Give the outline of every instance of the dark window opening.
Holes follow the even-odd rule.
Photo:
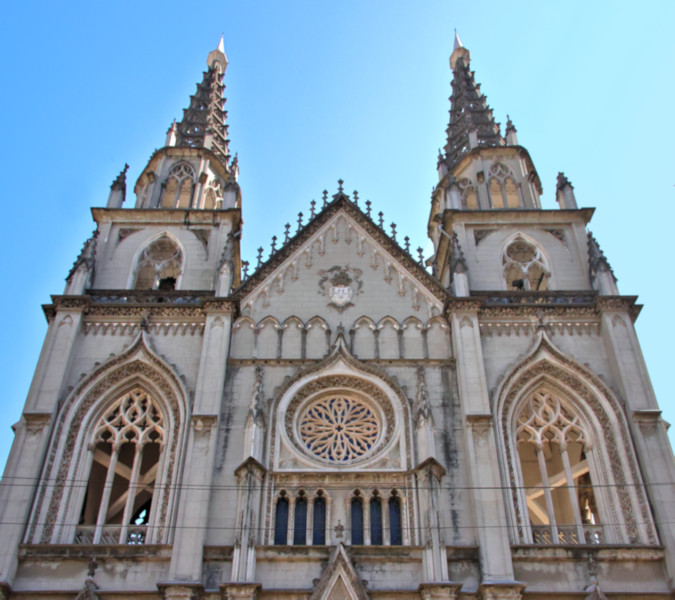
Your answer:
[[[325,545],[326,541],[325,533],[326,521],[326,505],[325,501],[321,496],[315,499],[313,507],[313,539],[312,541],[313,545]]]
[[[287,499],[282,497],[277,502],[275,520],[275,526],[274,545],[287,545],[288,515],[289,517],[289,504]]]
[[[307,500],[303,497],[296,499],[295,508],[294,532],[293,541],[293,545],[306,545],[306,534],[307,526],[306,528],[307,516]]]
[[[363,526],[363,504],[361,498],[356,497],[351,500],[351,541],[353,545],[361,545],[364,543]]]

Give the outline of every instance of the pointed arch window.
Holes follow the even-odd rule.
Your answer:
[[[468,178],[464,178],[459,181],[459,185],[461,193],[463,209],[471,210],[478,210],[478,202],[477,193],[472,181]]]
[[[490,168],[489,175],[489,182],[488,186],[490,197],[491,207],[500,209],[505,208],[521,208],[523,204],[520,196],[520,192],[514,176],[511,170],[501,163],[496,163]]]
[[[161,202],[161,208],[190,208],[192,199],[195,178],[194,171],[190,165],[183,161],[172,168],[167,179],[164,183]]]
[[[80,543],[143,544],[147,535],[147,527],[153,507],[152,501],[159,462],[165,435],[163,415],[154,400],[142,389],[136,388],[122,396],[100,419],[96,427],[92,442],[93,458],[79,525],[76,531],[76,541]]]
[[[369,512],[370,510],[370,536],[372,545],[382,545],[384,541],[383,536],[383,523],[382,504],[380,496],[376,491],[370,501]]]
[[[288,529],[289,507],[289,502],[286,496],[286,492],[282,491],[280,496],[277,500],[275,514],[274,545],[287,545]]]
[[[319,491],[313,502],[313,534],[312,541],[313,545],[325,545],[326,541],[326,501],[323,495],[323,492]]]
[[[515,291],[543,291],[548,289],[548,280],[550,273],[546,265],[545,258],[538,247],[519,236],[506,246],[502,254],[502,268],[508,290]]]
[[[137,265],[135,289],[140,290],[174,290],[181,272],[182,262],[182,253],[177,244],[167,237],[163,236],[148,245],[142,252]]]
[[[363,501],[361,497],[356,495],[352,498],[350,507],[351,533],[351,541],[352,545],[364,545],[364,534]]]
[[[574,410],[563,402],[550,390],[543,388],[531,394],[522,407],[518,417],[516,435],[526,503],[534,542],[546,544],[597,543],[601,541],[601,527],[586,454],[589,446],[588,434],[581,420]]]
[[[388,501],[389,520],[390,534],[390,541],[391,545],[402,545],[402,532],[401,509],[400,499],[395,491],[394,491]]]
[[[209,210],[221,208],[224,194],[222,181],[218,180],[213,180],[206,189],[204,197],[204,201],[203,208]]]
[[[293,531],[293,545],[306,545],[308,505],[305,494],[301,491],[298,497],[295,501],[294,524]]]

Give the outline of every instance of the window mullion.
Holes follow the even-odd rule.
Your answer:
[[[102,529],[105,524],[111,495],[118,460],[120,445],[115,443],[112,447],[112,451],[109,463],[100,504],[93,540],[94,545],[100,543],[102,533]]]
[[[133,510],[136,498],[139,477],[142,460],[143,450],[143,446],[139,444],[135,444],[135,450],[132,468],[128,489],[126,502],[123,515],[119,541],[120,544],[126,544],[129,522],[133,514]]]
[[[558,530],[555,515],[552,497],[544,453],[542,445],[538,444],[536,446],[536,452],[539,466],[540,474],[547,510],[553,543],[559,543]]]
[[[561,454],[566,481],[568,491],[578,537],[578,543],[585,543],[585,537],[578,500],[576,488],[568,455],[566,445],[561,445]]]

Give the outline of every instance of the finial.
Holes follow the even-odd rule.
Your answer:
[[[286,223],[285,225],[285,229],[284,236],[285,234],[284,243],[285,244],[289,241],[290,235],[290,223]]]
[[[563,172],[559,172],[557,176],[557,189],[560,189],[566,186],[569,186],[573,188],[573,187],[569,180],[565,175]]]
[[[322,208],[324,208],[327,206],[328,202],[328,192],[329,191],[325,190],[323,192],[323,204]]]
[[[405,250],[409,255],[410,253],[410,240],[409,236],[405,236],[404,239],[404,244]]]
[[[243,273],[243,278],[244,280],[248,278],[249,262],[250,261],[242,261]]]
[[[300,212],[298,214],[297,224],[298,222],[298,227],[297,231],[301,231],[300,230],[302,227],[302,222],[303,214],[304,213]]]
[[[257,265],[256,269],[260,268],[262,261],[263,248],[261,247],[258,248],[257,261]]]
[[[339,179],[338,182],[338,191],[339,193],[343,193],[343,185],[344,181],[341,179]]]
[[[226,70],[228,63],[224,48],[224,34],[222,34],[220,40],[216,49],[210,52],[207,58],[207,66],[210,68],[215,68],[217,65],[223,73]]]
[[[453,50],[457,50],[458,48],[462,48],[464,47],[459,36],[457,32],[457,29],[455,27],[454,32],[454,43]]]
[[[310,219],[314,218],[315,214],[316,201],[314,200],[312,200],[310,204]]]
[[[418,247],[417,249],[418,257],[418,261],[420,265],[420,266],[424,266],[423,253],[423,249],[422,247]]]
[[[369,218],[371,218],[371,204],[372,204],[370,200],[366,200],[365,205],[366,203],[366,213]]]
[[[277,237],[275,234],[273,237],[272,235],[271,250],[271,254],[274,254],[276,251],[276,247]]]
[[[126,174],[129,168],[129,165],[125,163],[123,170],[119,174],[112,184],[111,187],[112,190],[126,190]]]
[[[381,210],[378,214],[379,219],[378,222],[380,228],[383,229],[384,222],[383,217],[383,213]]]
[[[353,192],[353,201],[356,206],[358,206],[358,200],[359,200],[358,196],[358,192],[359,191],[355,190]]]
[[[392,239],[396,242],[397,241],[396,238],[397,233],[396,228],[397,227],[396,223],[392,222],[391,224],[392,236],[391,234]]]

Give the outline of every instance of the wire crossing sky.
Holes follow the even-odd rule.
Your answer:
[[[273,234],[283,240],[285,222],[294,228],[300,211],[307,220],[312,199],[320,206],[324,188],[332,196],[343,178],[346,193],[358,190],[361,204],[372,200],[373,214],[383,211],[386,224],[396,222],[400,241],[406,236],[431,255],[426,228],[438,150],[446,143],[451,75],[448,63],[455,27],[471,54],[471,65],[503,130],[508,113],[517,128],[519,142],[529,150],[544,186],[543,208],[554,210],[556,173],[563,170],[574,186],[579,205],[598,209],[590,227],[614,269],[622,295],[637,295],[645,307],[636,325],[665,420],[675,421],[675,405],[670,384],[672,324],[666,316],[674,286],[671,280],[675,214],[674,121],[669,111],[674,95],[672,25],[675,20],[673,1],[595,3],[408,1],[383,0],[216,2],[206,0],[193,7],[175,1],[134,3],[28,2],[6,4],[0,24],[3,133],[3,210],[6,226],[2,239],[4,290],[1,300],[6,322],[1,349],[4,387],[0,417],[0,464],[4,464],[13,437],[9,426],[19,419],[46,330],[46,321],[38,305],[63,292],[65,277],[93,227],[89,207],[105,205],[110,185],[125,163],[129,163],[127,205],[133,204],[132,186],[154,149],[162,146],[172,119],[180,119],[222,32],[229,63],[225,78],[231,152],[238,152],[244,212],[243,258],[255,264],[258,246],[267,258]]]

